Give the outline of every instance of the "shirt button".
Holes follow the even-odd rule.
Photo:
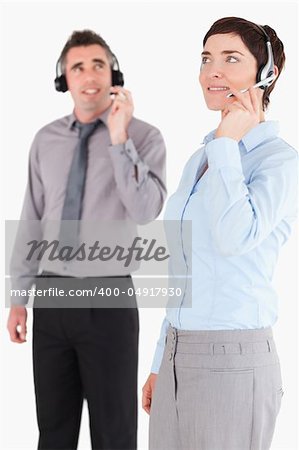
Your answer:
[[[172,353],[169,353],[169,360],[173,359],[172,358]]]

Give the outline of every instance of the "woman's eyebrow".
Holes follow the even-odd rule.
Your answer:
[[[239,51],[235,50],[225,50],[220,53],[225,54],[237,53],[243,56],[245,56],[244,54]]]
[[[243,56],[245,56],[244,54],[239,51],[235,50],[224,50],[220,53],[222,54],[226,54],[237,53]],[[203,56],[206,55],[210,55],[212,54],[208,51],[204,51],[200,54]]]

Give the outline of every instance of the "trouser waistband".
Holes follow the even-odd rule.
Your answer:
[[[167,346],[171,354],[177,353],[198,354],[214,355],[221,354],[250,354],[276,352],[272,330],[272,328],[235,330],[207,330],[193,331],[179,330],[171,326],[168,328],[167,341]]]

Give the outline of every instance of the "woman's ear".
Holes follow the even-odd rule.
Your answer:
[[[275,78],[277,78],[279,74],[279,70],[277,66],[275,64],[274,66],[274,72]]]

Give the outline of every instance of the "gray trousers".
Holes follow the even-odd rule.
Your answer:
[[[170,327],[168,331],[166,346],[161,367],[157,378],[150,415],[150,435],[149,446],[150,450],[266,450],[270,448],[275,426],[276,417],[279,411],[283,393],[279,361],[274,343],[271,329],[203,331],[183,331]]]

